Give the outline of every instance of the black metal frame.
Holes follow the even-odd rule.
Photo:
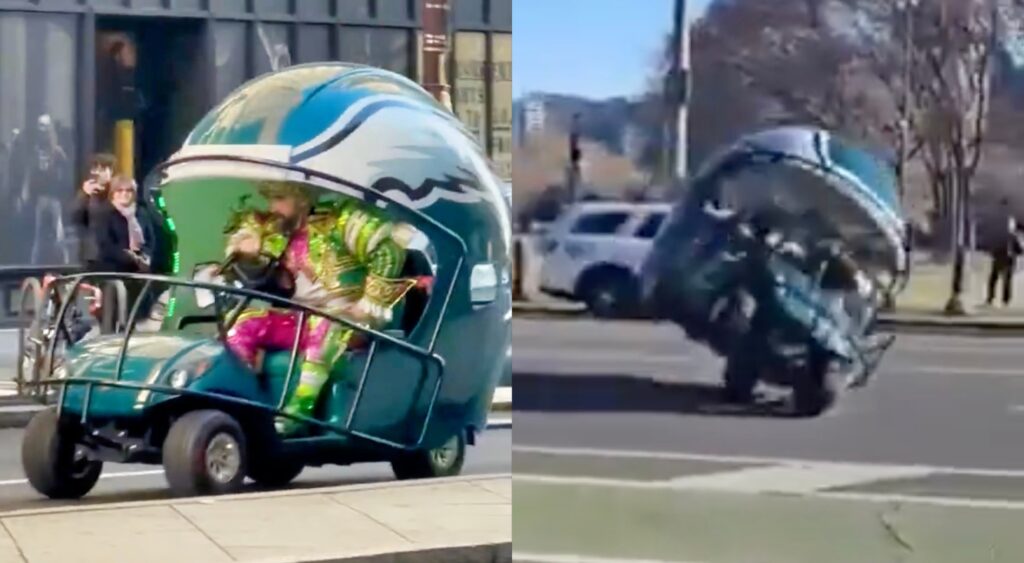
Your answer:
[[[55,378],[51,374],[34,385],[43,386],[60,386],[57,405],[58,416],[62,416],[68,388],[73,385],[86,386],[80,420],[84,425],[88,420],[92,391],[95,386],[140,390],[171,395],[196,397],[264,411],[276,416],[284,417],[340,434],[354,436],[381,445],[403,450],[417,450],[424,440],[444,378],[444,360],[438,354],[376,330],[361,326],[349,320],[314,309],[291,300],[252,290],[170,277],[146,274],[106,273],[85,273],[58,278],[54,283],[59,285],[72,284],[68,294],[73,295],[85,280],[123,280],[145,281],[145,286],[133,305],[116,363],[114,378],[79,377]],[[139,319],[140,305],[155,283],[211,291],[218,301],[224,293],[267,302],[272,305],[300,311],[300,324],[292,346],[288,372],[280,398],[275,406],[212,392],[198,391],[162,385],[121,381],[128,346]],[[338,426],[309,417],[287,413],[282,410],[298,364],[298,349],[305,322],[312,314],[366,335],[371,341],[368,357],[363,367],[356,393],[344,426]],[[352,429],[351,425],[355,418],[379,341],[385,342],[417,357],[424,361],[423,379],[428,376],[427,364],[437,365],[437,378],[423,425],[415,442],[408,444],[399,443]],[[52,370],[57,347],[62,336],[67,339],[67,333],[56,331],[49,343],[46,365]],[[71,301],[64,298],[55,320],[55,325],[63,326]],[[226,334],[221,324],[218,337],[222,342]]]
[[[307,181],[314,178],[348,187],[399,207],[435,229],[454,243],[459,254],[452,270],[452,275],[443,299],[439,316],[425,349],[340,317],[328,314],[288,299],[253,290],[150,274],[102,273],[81,273],[57,278],[53,284],[73,283],[69,294],[73,295],[86,279],[111,279],[145,281],[145,286],[135,302],[126,324],[124,340],[118,355],[114,380],[82,377],[60,379],[48,377],[40,381],[39,385],[61,384],[57,408],[60,417],[69,385],[86,385],[86,391],[81,418],[83,423],[87,420],[93,386],[128,388],[175,395],[196,396],[262,410],[341,434],[350,435],[382,445],[403,450],[417,450],[425,438],[444,377],[444,360],[434,352],[438,335],[468,253],[465,242],[459,235],[430,216],[372,188],[368,188],[326,173],[295,165],[257,158],[231,155],[199,155],[167,161],[153,171],[151,178],[161,178],[168,168],[192,162],[238,162],[301,173]],[[227,334],[219,313],[218,296],[222,293],[229,293],[300,311],[300,322],[292,348],[288,374],[277,407],[219,394],[195,391],[159,385],[131,383],[120,381],[129,342],[136,326],[141,305],[155,283],[213,291],[217,313],[219,338],[222,342]],[[371,341],[369,352],[345,426],[337,426],[308,417],[286,413],[282,411],[298,360],[298,349],[305,322],[309,315],[318,316],[369,336]],[[425,361],[421,381],[427,377],[427,362],[437,364],[438,373],[423,426],[415,443],[404,444],[351,429],[365,388],[367,377],[380,340],[393,345]],[[59,337],[58,335],[48,344],[47,365],[51,371]],[[70,301],[65,299],[54,322],[62,326]]]

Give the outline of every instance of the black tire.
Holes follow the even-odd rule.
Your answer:
[[[37,413],[31,420],[25,429],[22,445],[22,465],[29,482],[36,491],[52,499],[78,499],[90,492],[98,480],[102,472],[102,462],[89,460],[84,457],[76,442],[76,436],[71,427],[60,423],[55,409],[50,408]]]
[[[298,460],[268,456],[254,461],[248,467],[248,475],[258,486],[266,488],[280,488],[286,486],[299,476],[306,466]]]
[[[742,404],[748,404],[752,402],[754,397],[754,390],[757,384],[758,380],[755,362],[751,361],[750,355],[741,350],[733,353],[727,360],[723,376],[724,391],[724,398],[726,402]]]
[[[584,286],[583,299],[588,309],[594,317],[602,319],[620,319],[636,313],[637,309],[634,286],[627,274],[623,273],[604,273],[594,275]]]
[[[804,376],[794,381],[793,394],[793,414],[798,417],[804,417],[808,418],[821,416],[834,406],[840,393],[841,387],[837,377],[833,372],[828,358],[823,353],[813,353]]]
[[[434,478],[455,476],[460,474],[465,460],[467,444],[465,433],[460,433],[452,437],[445,445],[433,450],[426,450],[407,453],[395,459],[391,463],[394,474],[400,480]]]
[[[240,425],[233,417],[219,410],[199,410],[187,413],[173,423],[163,444],[162,458],[166,478],[173,494],[179,496],[214,495],[236,492],[241,489],[247,470],[246,440]]]

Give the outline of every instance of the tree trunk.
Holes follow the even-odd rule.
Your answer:
[[[951,294],[945,308],[945,314],[959,316],[967,313],[963,300],[966,254],[967,204],[967,180],[963,171],[958,171],[955,177],[953,207],[954,228],[953,233],[953,264],[951,284]]]

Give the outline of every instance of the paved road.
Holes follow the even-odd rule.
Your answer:
[[[524,319],[514,321],[515,439],[513,455],[516,551],[712,561],[796,561],[844,560],[843,543],[830,543],[839,535],[868,546],[877,541],[877,559],[862,552],[850,560],[896,560],[910,553],[929,561],[981,560],[1018,561],[1024,558],[1024,545],[1016,533],[992,521],[1024,525],[1024,348],[1014,339],[920,336],[901,336],[870,386],[850,395],[828,416],[812,420],[786,418],[772,396],[756,407],[737,411],[717,402],[721,361],[684,338],[672,325]],[[771,513],[815,525],[817,532],[793,535],[800,526],[765,524]],[[886,512],[894,506],[913,506],[896,519]],[[735,541],[745,533],[754,534],[747,543]],[[991,543],[996,551],[973,551]],[[695,525],[702,533],[681,533]],[[945,544],[955,538],[960,551]],[[730,533],[714,533],[719,524]]]
[[[65,502],[52,501],[39,496],[25,481],[20,461],[21,430],[0,430],[0,512],[30,508],[43,508],[75,503],[105,503],[168,498],[163,472],[159,466],[131,465],[106,465],[102,479],[90,495],[79,501]],[[510,471],[511,429],[496,429],[484,432],[479,438],[476,446],[470,447],[463,473],[470,474],[506,473]],[[364,464],[346,467],[332,466],[306,469],[295,482],[294,487],[329,486],[390,480],[394,478],[387,464]]]

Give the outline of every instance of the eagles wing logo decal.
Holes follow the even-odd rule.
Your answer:
[[[400,179],[392,176],[382,178],[372,185],[375,190],[401,203],[413,208],[420,209],[432,206],[440,200],[452,201],[458,203],[478,203],[488,199],[476,180],[445,174],[443,179],[426,178],[417,186],[411,186]]]
[[[368,186],[403,205],[417,209],[427,208],[442,200],[465,204],[487,202],[501,197],[498,189],[479,176],[478,170],[487,170],[486,158],[453,120],[451,116],[441,114],[434,109],[391,96],[372,96],[353,104],[335,124],[316,139],[295,149],[291,161],[298,164],[320,161],[320,166],[336,169],[340,177],[357,185]],[[396,137],[395,130],[408,130],[406,135]],[[363,194],[363,200],[379,199],[370,194]]]

